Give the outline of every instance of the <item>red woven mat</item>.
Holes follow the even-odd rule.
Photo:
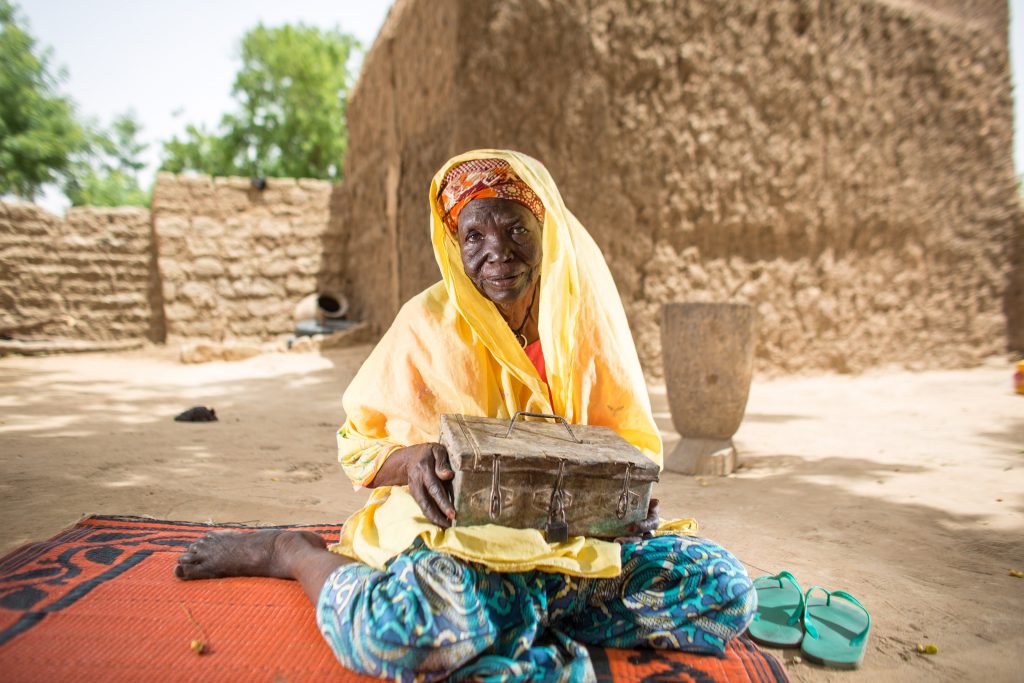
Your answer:
[[[192,540],[213,529],[239,528],[126,517],[91,517],[45,542],[27,545],[0,560],[0,670],[4,681],[201,681],[205,683],[245,681],[375,681],[342,669],[317,631],[313,610],[297,582],[259,578],[245,578],[183,582],[172,575],[175,558]],[[591,654],[600,681],[749,681],[755,683],[788,680],[779,662],[744,637],[736,640],[722,659],[662,651],[595,649]],[[311,530],[332,541],[338,537],[338,525],[293,527]],[[205,654],[195,654],[190,644],[197,638],[206,642]]]

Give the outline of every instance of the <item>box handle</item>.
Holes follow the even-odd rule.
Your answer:
[[[517,417],[527,417],[548,418],[560,421],[574,441],[579,444],[583,443],[580,439],[575,436],[566,420],[562,416],[551,414],[536,413],[519,411],[514,414],[510,421],[509,426],[504,438],[509,438],[516,424]]]

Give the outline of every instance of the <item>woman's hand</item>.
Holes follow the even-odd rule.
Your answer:
[[[659,505],[660,501],[655,498],[651,498],[649,503],[648,514],[646,519],[630,526],[629,530],[631,535],[614,538],[614,541],[621,544],[626,543],[639,543],[644,537],[649,537],[650,533],[657,529],[660,523]]]
[[[398,449],[388,457],[370,486],[393,485],[408,484],[410,492],[425,516],[431,523],[447,528],[455,517],[455,512],[446,483],[454,478],[454,472],[451,468],[447,451],[440,443],[425,443]]]
[[[455,512],[446,483],[454,478],[454,472],[450,466],[448,453],[445,447],[437,443],[426,443],[403,449],[412,451],[407,471],[410,492],[429,521],[439,526],[447,528],[455,517]]]

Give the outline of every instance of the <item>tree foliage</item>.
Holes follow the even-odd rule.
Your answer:
[[[189,170],[216,175],[309,177],[335,180],[340,178],[342,161],[347,145],[345,105],[352,78],[349,68],[350,59],[360,45],[355,38],[336,29],[327,31],[299,24],[270,28],[259,25],[244,36],[241,45],[242,66],[235,79],[232,92],[238,106],[237,111],[224,115],[216,132],[190,124],[181,138],[176,136],[164,145],[163,169],[178,172]]]
[[[109,128],[104,130],[92,125],[87,132],[87,145],[83,152],[74,159],[66,175],[64,192],[73,205],[106,206],[149,205],[150,197],[139,185],[139,172],[146,166],[139,158],[148,146],[137,139],[143,128],[131,111],[115,118]]]
[[[80,125],[76,122],[72,102],[56,92],[62,74],[50,72],[50,51],[39,49],[34,38],[24,28],[14,5],[6,0],[0,0],[0,194],[10,193],[32,200],[44,184],[55,181],[69,166],[73,156],[84,145],[84,135]]]

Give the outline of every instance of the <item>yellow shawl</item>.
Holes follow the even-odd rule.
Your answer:
[[[642,371],[617,289],[598,246],[567,208],[544,165],[516,152],[482,149],[449,160],[436,174],[430,188],[431,235],[434,251],[443,279],[407,302],[351,383],[342,399],[347,419],[339,431],[339,459],[357,486],[369,483],[389,453],[402,446],[438,440],[440,414],[449,413],[506,418],[521,410],[563,415],[570,423],[609,426],[662,466],[662,444],[651,410]],[[457,240],[444,228],[435,200],[441,180],[452,165],[479,158],[504,158],[541,199],[547,212],[543,224],[539,331],[553,403],[542,380],[494,305],[478,292],[464,272]],[[335,551],[379,568],[419,537],[430,547],[503,571],[540,569],[584,576],[615,576],[620,570],[618,545],[592,539],[570,538],[567,543],[548,545],[539,532],[494,526],[439,528],[426,521],[405,486],[376,488],[366,506],[347,521]]]

